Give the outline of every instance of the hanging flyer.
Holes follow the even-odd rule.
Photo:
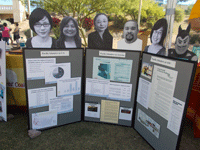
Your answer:
[[[137,120],[145,127],[154,135],[158,138],[159,138],[160,130],[160,125],[147,115],[142,111],[139,109],[138,108],[138,113]]]
[[[57,124],[57,111],[45,111],[47,112],[32,113],[32,129],[39,129],[49,127],[56,126]]]
[[[49,103],[49,111],[53,111],[56,110],[58,114],[70,112],[74,111],[73,110],[73,96],[67,96],[63,97],[60,97],[50,98]]]
[[[0,41],[0,118],[2,118],[2,120],[7,121],[7,103],[6,99],[7,101],[6,92],[6,56],[5,52],[6,48],[5,41]]]
[[[118,122],[119,114],[119,110],[120,102],[105,100],[101,100],[101,116],[100,121],[106,122],[115,123],[117,124]]]
[[[43,79],[45,78],[44,71],[45,71],[45,67],[47,64],[51,64],[52,65],[56,63],[56,58],[32,58],[30,59],[26,59],[26,64],[27,76],[27,80]]]
[[[151,109],[161,116],[167,120],[168,120],[169,116],[169,113],[173,99],[174,92],[176,83],[177,77],[178,72],[173,70],[162,67],[155,65],[154,66],[153,75],[152,79],[151,92],[149,102],[149,108]]]
[[[108,80],[102,80],[96,79],[86,78],[86,95],[96,96],[103,97],[108,97],[109,93],[109,85],[110,81]]]
[[[130,120],[131,122],[132,118],[132,114],[133,110],[132,108],[120,107],[120,109],[119,113],[120,111],[119,115],[119,119],[124,120]]]
[[[148,81],[140,77],[139,80],[138,88],[137,101],[139,103],[144,107],[147,109],[148,109],[149,101],[149,97],[151,89],[151,82]]]
[[[68,79],[71,78],[71,63],[58,63],[60,64],[46,65],[45,66],[45,82],[46,84],[57,83],[58,80]]]
[[[183,114],[184,109],[185,105],[185,102],[181,101],[182,100],[176,99],[174,96],[173,101],[173,102],[171,106],[169,118],[167,126],[168,130],[169,129],[177,135],[179,135],[180,128]]]
[[[81,77],[76,77],[78,78],[73,78],[65,79],[61,80],[61,79],[57,81],[57,95],[60,96],[64,96],[75,95],[80,94],[81,88]]]
[[[125,101],[131,101],[132,85],[132,84],[117,83],[111,82],[109,84],[109,92],[108,99],[111,99]]]
[[[100,118],[100,104],[96,103],[85,103],[85,116],[87,117]]]
[[[47,87],[43,88],[29,89],[28,92],[29,106],[30,110],[31,108],[35,108],[47,106],[49,105],[49,99],[52,98],[56,97],[56,88],[55,86],[53,87]]]
[[[131,60],[121,59],[111,58],[93,57],[93,79],[104,79],[113,81],[126,82],[130,82],[131,77],[132,65],[133,61]]]

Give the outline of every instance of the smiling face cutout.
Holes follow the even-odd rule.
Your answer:
[[[175,46],[175,50],[178,55],[182,55],[183,54],[188,50],[189,44],[189,39],[190,41],[189,34],[191,26],[190,24],[189,24],[186,30],[182,30],[181,26],[179,26],[179,29],[178,34],[176,40]]]

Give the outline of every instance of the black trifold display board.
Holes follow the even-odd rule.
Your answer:
[[[42,130],[67,124],[77,122],[82,120],[87,121],[99,122],[127,126],[133,126],[136,131],[156,150],[169,150],[178,149],[183,127],[183,121],[185,117],[190,95],[196,67],[196,62],[189,61],[150,54],[144,52],[141,59],[141,51],[112,50],[86,49],[85,54],[83,49],[23,49],[24,62],[25,82],[26,86],[27,106],[29,115],[28,120],[29,129],[35,129]]]
[[[26,87],[27,105],[29,115],[28,120],[29,129],[35,129],[42,130],[62,125],[76,122],[81,121],[82,109],[82,85],[83,61],[83,57],[84,53],[83,49],[23,49],[24,62],[25,80]]]
[[[133,109],[136,92],[138,76],[138,72],[141,52],[139,51],[110,50],[90,49],[86,49],[86,58],[85,63],[86,61],[85,76],[85,98],[84,121],[90,121],[108,123],[121,125],[128,126],[132,126]]]
[[[196,62],[187,61],[179,59],[172,59],[167,57],[154,55],[154,54],[143,53],[141,65],[141,69],[140,73],[136,103],[134,125],[135,130],[156,150],[169,150],[178,149],[182,132],[183,126],[183,120],[185,119],[186,111],[188,104],[193,81],[196,67]]]

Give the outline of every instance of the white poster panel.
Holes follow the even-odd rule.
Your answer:
[[[5,43],[4,41],[0,41],[0,117],[2,117],[4,121],[7,121],[7,110],[6,106],[7,108],[6,97],[6,57],[5,52],[6,48]]]

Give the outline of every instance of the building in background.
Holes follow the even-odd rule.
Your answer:
[[[1,20],[5,19],[3,20],[8,20],[12,22],[12,23],[17,22],[21,22],[26,19],[26,13],[25,6],[20,2],[22,1],[16,0],[0,0],[0,18]]]

